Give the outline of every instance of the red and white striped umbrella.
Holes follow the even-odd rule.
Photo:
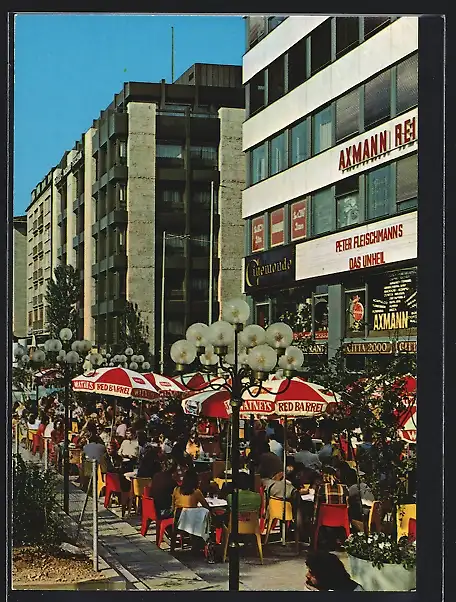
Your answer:
[[[417,405],[413,405],[400,416],[400,420],[401,430],[398,432],[402,439],[410,443],[416,443],[417,431]]]
[[[248,415],[253,414],[269,416],[274,415],[292,417],[311,417],[323,414],[330,403],[338,402],[338,397],[331,392],[316,384],[310,383],[299,377],[294,377],[288,387],[288,379],[273,378],[264,382],[261,391],[255,386],[244,392],[243,397],[244,402],[241,407],[241,415]],[[206,389],[206,390],[185,396],[182,405],[185,413],[195,415],[204,415],[210,417],[227,418],[231,415],[230,398],[230,392],[224,389],[217,391]],[[219,378],[211,381],[214,386],[223,382],[223,379]]]
[[[154,399],[163,392],[153,385],[140,373],[120,367],[106,367],[98,369],[92,373],[75,377],[72,381],[72,387],[74,391],[94,393],[105,395],[124,397],[131,397],[145,400]]]
[[[162,392],[176,392],[181,393],[185,391],[185,387],[176,380],[170,377],[154,373],[145,373],[141,374],[157,391]]]
[[[194,373],[186,374],[181,377],[176,377],[175,380],[180,384],[186,392],[197,389],[203,389],[207,383],[215,378],[213,374],[209,373],[195,372]]]
[[[58,378],[62,378],[62,375],[58,368],[48,368],[35,373],[34,377],[39,380],[44,384]]]

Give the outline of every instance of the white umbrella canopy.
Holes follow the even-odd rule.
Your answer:
[[[149,400],[155,399],[163,392],[152,384],[140,373],[120,367],[97,368],[94,372],[81,375],[72,379],[72,387],[74,391],[92,393],[111,396]]]

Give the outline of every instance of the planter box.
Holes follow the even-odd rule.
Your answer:
[[[352,579],[358,583],[367,591],[409,591],[416,588],[416,569],[405,569],[402,565],[390,564],[385,564],[381,569],[374,567],[370,561],[358,558],[348,554],[350,566],[350,572]]]

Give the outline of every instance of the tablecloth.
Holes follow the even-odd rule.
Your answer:
[[[210,511],[203,507],[199,508],[184,508],[179,516],[178,529],[190,534],[200,537],[205,541],[209,540],[210,530]]]

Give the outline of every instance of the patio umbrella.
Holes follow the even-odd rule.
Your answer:
[[[45,385],[53,380],[59,378],[64,377],[58,368],[49,368],[36,372],[33,377],[40,380],[43,385]]]
[[[148,400],[155,399],[162,391],[152,384],[140,373],[120,367],[105,367],[86,374],[81,375],[72,379],[72,387],[74,391],[93,393],[110,396]]]
[[[174,379],[173,378],[151,372],[141,374],[157,391],[162,392],[183,392],[186,390],[184,386]]]
[[[197,372],[193,372],[188,374],[182,375],[182,380],[185,384],[183,386],[180,380],[175,379],[178,383],[182,385],[183,389],[188,392],[187,386],[190,389],[200,389],[204,388],[207,383],[215,378],[214,374],[210,373]]]
[[[264,382],[262,391],[259,393],[259,387],[254,386],[244,392],[243,397],[244,402],[241,408],[241,414],[247,415],[254,414],[266,416],[277,415],[287,417],[311,417],[323,414],[330,403],[338,402],[338,397],[333,393],[316,384],[306,381],[300,377],[294,377],[288,385],[288,379],[275,377]],[[202,415],[219,418],[229,418],[231,414],[230,399],[230,393],[224,389],[216,391],[208,387],[203,391],[184,395],[182,405],[184,412],[195,416]],[[213,387],[226,381],[220,378],[216,378],[211,381]]]

